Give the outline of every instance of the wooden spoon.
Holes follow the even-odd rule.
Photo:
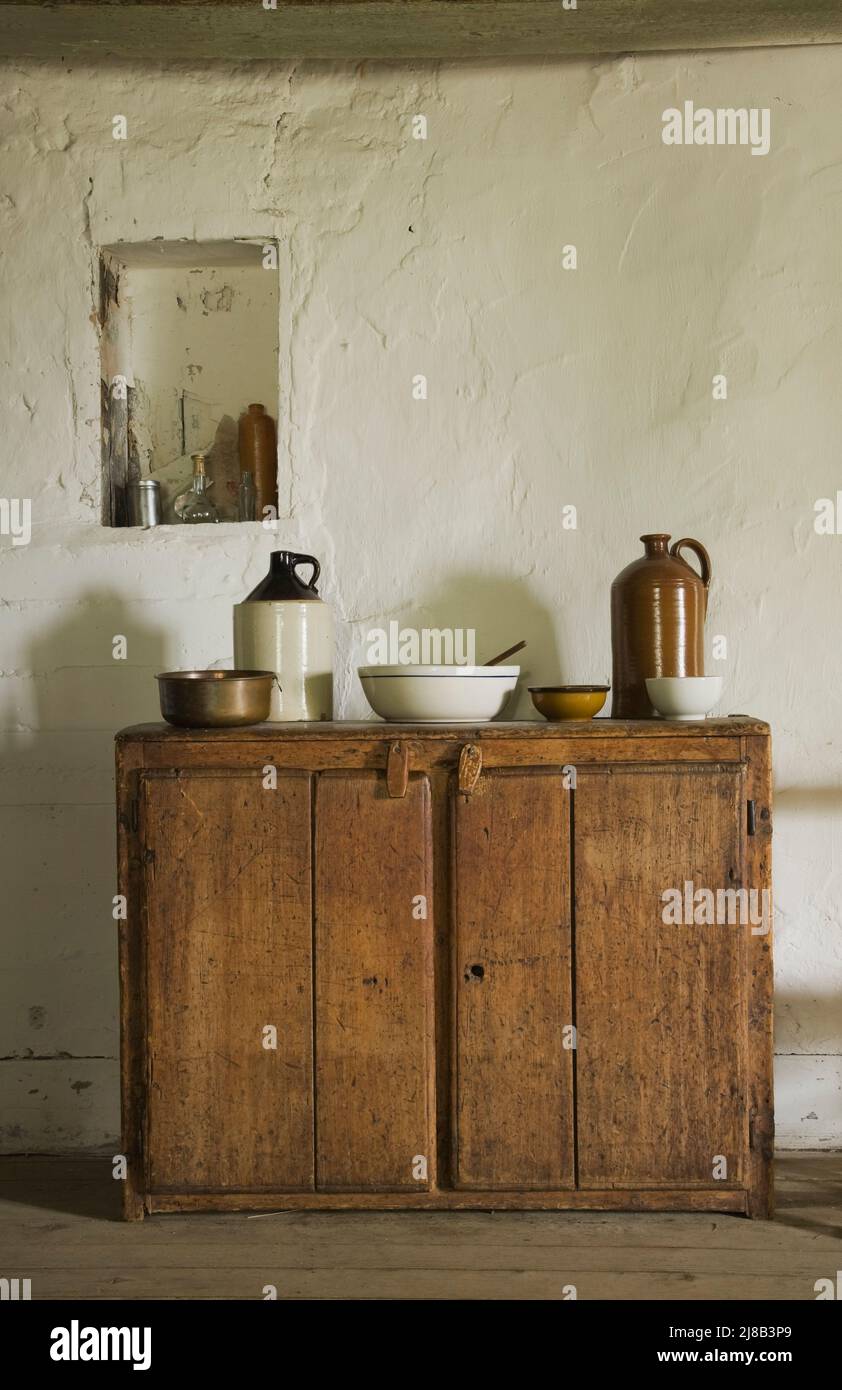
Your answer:
[[[527,644],[526,640],[523,640],[506,650],[500,653],[484,663],[485,666],[494,666],[502,663],[508,658],[524,649]]]

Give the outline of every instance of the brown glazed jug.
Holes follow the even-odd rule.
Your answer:
[[[277,492],[277,451],[275,423],[262,404],[254,403],[239,416],[238,431],[239,461],[241,471],[247,471],[253,475],[256,494],[256,520],[264,521],[264,507],[272,506],[277,516],[278,497]]]
[[[699,542],[686,537],[669,546],[668,534],[648,534],[640,537],[646,553],[626,567],[613,582],[611,592],[612,646],[612,718],[651,718],[655,716],[645,688],[645,679],[662,676],[699,676],[704,674],[704,626],[711,573],[709,554]],[[691,550],[700,561],[700,574],[679,554],[683,548]]]

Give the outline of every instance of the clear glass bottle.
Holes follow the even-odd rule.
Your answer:
[[[191,457],[193,464],[193,476],[191,488],[180,510],[182,522],[190,524],[215,523],[220,521],[218,510],[207,494],[206,490],[209,481],[205,472],[205,454],[195,452]]]
[[[256,517],[257,496],[254,477],[251,471],[243,470],[241,474],[241,480],[238,492],[238,518],[240,522],[254,521]]]

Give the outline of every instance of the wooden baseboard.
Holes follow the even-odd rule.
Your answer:
[[[147,1213],[206,1212],[358,1211],[412,1210],[431,1211],[518,1211],[555,1211],[728,1212],[746,1214],[748,1210],[748,1194],[743,1190],[713,1188],[532,1192],[483,1192],[444,1190],[428,1192],[358,1193],[274,1192],[252,1193],[208,1192],[147,1194],[142,1205]],[[127,1219],[142,1215],[142,1211],[134,1209]]]

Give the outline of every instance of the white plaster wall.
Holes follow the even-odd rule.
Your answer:
[[[366,713],[353,673],[368,629],[389,619],[477,627],[481,655],[526,636],[531,678],[597,680],[610,671],[608,592],[612,576],[637,553],[641,531],[696,535],[711,548],[714,570],[709,633],[728,637],[725,709],[769,718],[775,734],[779,1139],[784,1146],[830,1146],[842,1142],[842,885],[839,598],[842,539],[813,532],[814,501],[842,487],[842,49],[827,47],[599,61],[417,67],[257,65],[207,70],[7,66],[0,91],[0,229],[6,309],[0,331],[3,415],[2,495],[33,498],[34,536],[26,548],[0,536],[3,946],[0,1097],[6,1149],[113,1144],[118,1110],[111,738],[116,727],[157,715],[153,671],[231,657],[230,608],[262,575],[273,540],[254,527],[112,533],[99,527],[99,384],[92,283],[97,247],[123,239],[277,237],[281,246],[281,541],[323,559],[324,591],[338,612],[340,714]],[[708,106],[770,106],[773,149],[763,158],[739,148],[665,148],[660,139],[662,110],[687,98]],[[728,373],[728,401],[712,400],[711,377]],[[128,662],[110,658],[115,633],[129,636]],[[561,507],[578,507],[578,530],[561,529]],[[112,140],[113,115],[127,116],[129,140]],[[578,270],[562,269],[562,246],[578,246]],[[413,115],[428,117],[427,141],[411,138]],[[427,375],[428,400],[413,400],[411,381]]]

